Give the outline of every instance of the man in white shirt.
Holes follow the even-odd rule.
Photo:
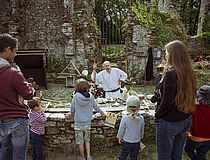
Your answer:
[[[94,82],[94,71],[96,75],[96,83],[98,83],[102,84],[103,89],[105,92],[105,97],[107,98],[112,97],[116,97],[121,98],[120,87],[121,83],[119,82],[124,81],[127,79],[127,74],[123,71],[117,68],[111,68],[111,65],[109,61],[105,61],[103,64],[104,70],[100,71],[97,75],[96,70],[96,64],[93,65],[93,71],[91,75],[91,78]]]

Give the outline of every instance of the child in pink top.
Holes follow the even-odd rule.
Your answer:
[[[31,111],[29,114],[30,135],[30,137],[32,145],[32,154],[33,160],[44,160],[45,158],[43,154],[43,149],[44,139],[45,129],[46,117],[44,111],[44,110],[41,105],[41,102],[37,99],[33,99],[29,101],[28,104],[31,110]]]

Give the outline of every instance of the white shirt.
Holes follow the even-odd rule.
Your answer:
[[[106,92],[105,97],[107,98],[110,97],[117,97],[121,98],[121,95],[120,90],[119,90],[115,92],[107,92],[105,91],[109,91],[114,90],[120,87],[120,85],[119,80],[124,81],[127,79],[127,74],[123,71],[117,68],[111,68],[111,72],[109,73],[105,70],[102,71],[97,74],[96,75],[96,83],[98,83],[102,84],[103,90]],[[91,78],[94,82],[94,73],[91,74]]]

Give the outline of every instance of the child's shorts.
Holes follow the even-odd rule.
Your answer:
[[[90,129],[91,129],[90,125],[79,126],[75,125],[74,127],[75,133],[76,144],[84,144],[84,140],[86,142],[90,142]]]

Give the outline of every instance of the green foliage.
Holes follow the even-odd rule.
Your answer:
[[[143,72],[143,71],[144,70],[140,69],[140,65],[142,64],[139,63],[137,64],[133,64],[132,68],[130,69],[133,71],[129,72],[128,71],[128,76],[129,78],[134,77],[135,77],[140,73],[141,73],[139,79],[142,80],[144,75]]]
[[[94,25],[98,30],[99,28],[99,26],[98,26],[96,21],[94,19]]]
[[[102,56],[111,57],[117,57],[125,55],[123,53],[123,48],[117,47],[116,47],[113,45],[107,48],[107,53],[105,53],[105,48],[102,49]]]
[[[145,25],[143,26],[148,27],[155,24],[153,20],[153,18],[155,15],[157,7],[156,5],[158,4],[156,2],[155,7],[152,7],[150,11],[148,11],[148,7],[146,6],[146,2],[144,3],[142,3],[138,0],[137,0],[135,5],[132,6],[132,9],[134,13],[135,13],[138,20],[139,20],[140,24]]]
[[[156,32],[155,31],[155,35],[159,40],[159,44],[160,42],[161,48],[163,46],[167,43],[173,40],[178,39],[182,39],[180,32],[179,25],[181,24],[177,24],[176,14],[174,13],[173,12],[170,16],[166,13],[160,12],[158,8],[157,2],[153,5],[148,6],[146,2],[144,3],[143,3],[139,0],[137,0],[135,5],[132,8],[132,9],[140,23],[141,24],[146,27],[155,28]]]
[[[101,32],[102,38],[106,38],[108,44],[120,44],[124,41],[124,37],[122,34],[122,27],[125,22],[125,20],[127,17],[128,10],[127,5],[125,0],[112,0],[114,1],[108,0],[96,0],[95,3],[94,16],[96,20],[97,25],[99,28]]]
[[[90,144],[94,146],[99,148],[103,146],[104,146],[104,145],[106,141],[106,139],[104,138],[98,137],[91,135],[90,142]]]
[[[155,19],[154,18],[155,24],[155,26],[157,30],[156,34],[157,36],[161,41],[163,45],[164,45],[173,40],[179,39],[179,36],[175,34],[172,30],[173,29],[164,23],[163,22],[161,18],[157,19],[159,18]]]
[[[204,32],[200,34],[195,36],[191,37],[192,38],[203,41],[205,47],[206,47],[210,48],[210,32]]]
[[[181,20],[185,26],[188,35],[196,35],[197,33],[198,20],[200,9],[201,0],[182,0],[181,4],[181,8],[180,12]]]

